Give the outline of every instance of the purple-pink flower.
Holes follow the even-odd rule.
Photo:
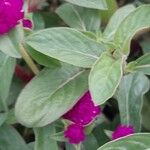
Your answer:
[[[19,19],[20,20],[24,17],[23,6],[23,0],[0,0],[0,34],[4,34],[8,32],[13,28],[19,23]]]
[[[112,134],[112,140],[113,140],[126,136],[134,133],[135,131],[134,132],[134,127],[130,125],[129,126],[125,125],[119,125],[116,129]]]
[[[82,125],[84,126],[89,124],[94,118],[95,120],[95,117],[101,113],[101,110],[99,106],[95,106],[92,100],[91,96],[89,92],[86,92],[72,109],[63,116],[63,118],[67,119],[77,124]]]
[[[64,133],[65,138],[67,138],[71,144],[78,144],[83,141],[84,141],[85,138],[84,127],[77,124],[72,124],[68,126]]]
[[[24,18],[22,21],[23,25],[23,27],[27,28],[32,29],[33,25],[32,26],[32,21],[28,19]]]

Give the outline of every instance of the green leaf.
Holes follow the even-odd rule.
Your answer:
[[[5,121],[5,123],[11,125],[9,124],[13,124],[17,123],[17,120],[16,120],[14,108],[12,110],[11,108],[7,114],[7,117]]]
[[[7,103],[6,101],[8,97],[9,93],[9,91],[13,75],[16,61],[15,60],[15,59],[8,56],[1,52],[0,53],[0,99],[2,102],[5,108],[6,109],[7,109],[6,106],[7,108]]]
[[[96,42],[90,38],[89,38],[80,32],[74,29],[59,27],[61,28],[52,28],[43,30],[39,32],[35,33],[27,38],[26,41],[27,45],[28,45],[37,51],[50,57],[52,57],[61,61],[75,65],[81,67],[86,67],[84,68],[90,67],[97,60],[100,55],[106,48],[101,44]]]
[[[79,150],[77,149],[81,150],[79,149],[84,150],[96,150],[98,148],[98,144],[96,139],[94,135],[87,135],[85,141],[81,144],[80,142],[80,145],[75,145],[67,143],[66,144],[66,150]]]
[[[112,40],[114,37],[115,33],[117,30],[122,21],[133,11],[135,10],[135,6],[131,4],[129,5],[125,5],[125,6],[120,8],[114,13],[106,27],[103,34],[104,38],[106,38],[108,40]]]
[[[133,125],[137,133],[138,132],[141,130],[141,112],[143,104],[143,95],[149,90],[150,84],[148,79],[144,74],[140,73],[132,73],[134,74],[130,74],[123,77],[118,89],[117,94],[117,98],[119,106],[121,122],[123,124],[129,125]]]
[[[89,89],[90,89],[93,100],[96,105],[100,105],[104,103],[110,98],[112,97],[116,90],[120,82],[122,75],[122,68],[123,60],[122,58],[116,59],[112,57],[109,53],[103,53],[99,59],[92,68],[92,69],[89,76]]]
[[[28,147],[31,149],[29,150],[34,150],[34,142],[30,142],[28,145]]]
[[[142,72],[147,75],[150,75],[150,53],[147,53],[135,61],[128,64],[128,68],[131,64],[132,66],[131,71],[135,71]]]
[[[130,44],[131,40],[136,33],[142,32],[150,27],[150,5],[143,5],[139,7],[135,10],[136,11],[131,12],[122,22],[119,26],[115,34],[114,39],[115,43],[119,46],[121,50],[124,54],[128,55],[130,50]]]
[[[39,52],[34,50],[32,47],[28,46],[27,45],[27,50],[29,54],[37,63],[47,67],[49,68],[53,68],[59,66],[61,66],[58,60],[51,58],[46,55],[43,54]]]
[[[68,4],[61,5],[56,11],[57,14],[63,19],[66,24],[73,28],[77,28],[75,29],[86,31],[86,30],[90,31],[99,30],[100,26],[100,19],[98,10],[94,10],[90,9],[77,6],[67,3]]]
[[[75,150],[75,149],[74,145],[70,144],[68,143],[69,142],[65,143],[65,149],[68,150]]]
[[[59,132],[52,135],[51,138],[56,141],[63,142],[67,142],[67,140],[64,136],[64,131],[60,132]]]
[[[55,128],[53,124],[46,126],[42,128],[34,128],[35,138],[35,145],[34,150],[51,150],[49,149],[54,150],[58,150],[57,142],[55,140],[51,139],[51,134],[52,136],[55,132]]]
[[[106,0],[108,9],[106,10],[99,10],[102,22],[102,24],[107,24],[109,20],[114,13],[117,9],[118,8],[117,3],[117,1],[115,0]]]
[[[47,69],[43,71],[36,77],[24,88],[19,97],[16,104],[15,111],[16,116],[19,122],[26,126],[31,127],[39,127],[44,126],[58,119],[59,118],[70,109],[71,109],[78,100],[88,88],[87,81],[88,72],[72,66],[70,65],[65,65],[61,67],[63,68]]]
[[[144,97],[144,102],[142,110],[142,124],[144,128],[150,131],[150,116],[149,118],[150,114],[150,108],[149,110],[150,106],[150,89],[149,91]]]
[[[4,123],[7,117],[7,113],[0,113],[0,126]]]
[[[96,139],[94,135],[92,134],[87,136],[86,135],[86,139],[83,143],[84,149],[87,150],[95,150],[99,147]]]
[[[66,0],[66,1],[79,6],[90,8],[99,9],[106,10],[107,9],[107,5],[106,0],[81,0],[83,1],[79,0]]]
[[[11,106],[15,104],[16,100],[17,99],[19,94],[24,87],[25,85],[22,81],[21,79],[16,76],[14,76],[11,83],[9,95],[7,99],[7,102],[9,106]]]
[[[146,149],[148,150],[150,147],[150,133],[139,133],[137,134],[136,134],[122,138],[121,138],[117,140],[112,141],[107,143],[98,149],[99,150],[109,150],[107,149],[112,150],[146,150]]]
[[[7,125],[4,125],[0,127],[0,150],[30,150],[23,139],[22,138],[16,130],[12,127]]]
[[[19,42],[22,42],[23,38],[24,34],[23,36],[23,31],[21,27],[18,26],[7,34],[6,35],[0,36],[0,51],[1,51],[8,55],[9,56],[16,58],[21,58],[20,54],[19,53]]]
[[[38,12],[34,12],[32,16],[33,21],[34,25],[34,30],[37,30],[44,29],[45,25],[44,19],[43,19],[42,15]]]
[[[109,130],[114,131],[115,130],[117,125],[120,123],[119,116],[117,115],[114,119],[113,121],[109,122],[105,120],[106,121],[102,123],[95,128],[93,133],[94,133],[95,136],[98,142],[98,145],[101,146],[110,141],[110,138],[106,135],[105,130]]]

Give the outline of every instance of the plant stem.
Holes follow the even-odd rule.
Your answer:
[[[81,144],[77,144],[79,145],[73,145],[75,146],[75,150],[81,150]]]
[[[39,69],[38,68],[33,61],[27,52],[23,45],[23,44],[18,45],[20,46],[20,52],[23,58],[28,65],[35,75],[37,75],[39,73]]]

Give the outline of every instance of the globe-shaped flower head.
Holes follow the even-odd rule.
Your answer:
[[[4,34],[8,32],[18,24],[20,19],[22,19],[24,17],[23,6],[23,0],[0,0],[0,34]]]

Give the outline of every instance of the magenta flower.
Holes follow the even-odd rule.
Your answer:
[[[67,119],[75,123],[83,126],[87,125],[92,121],[94,120],[92,119],[96,119],[94,118],[101,113],[101,110],[99,106],[94,106],[94,104],[91,98],[91,96],[89,92],[86,92],[82,98],[81,96],[81,98],[73,108],[62,117],[66,119]]]
[[[24,19],[22,20],[23,26],[23,27],[27,28],[32,29],[33,25],[32,26],[32,21],[28,19]]]
[[[83,141],[84,141],[85,138],[84,127],[76,124],[72,124],[68,126],[64,133],[65,138],[67,138],[71,144],[78,144]]]
[[[23,0],[0,0],[0,34],[4,34],[8,32],[18,24],[20,19],[22,19],[24,15],[23,8],[22,10],[23,4]]]
[[[119,125],[116,129],[112,134],[112,140],[113,140],[126,136],[134,133],[135,131],[134,132],[134,127],[132,126],[123,125]]]

